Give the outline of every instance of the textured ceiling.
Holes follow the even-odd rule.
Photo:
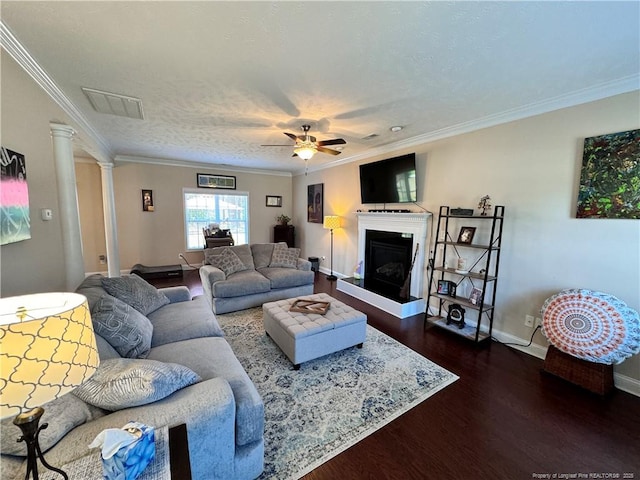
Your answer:
[[[2,23],[77,109],[109,155],[198,162],[283,171],[300,171],[304,163],[287,147],[260,147],[264,144],[292,144],[282,131],[299,134],[301,124],[310,123],[318,140],[341,137],[348,141],[340,157],[317,154],[308,165],[312,168],[390,146],[528,115],[638,88],[640,65],[640,2],[146,2],[1,2]],[[145,120],[137,120],[96,113],[81,90],[81,86],[142,98]],[[390,133],[389,126],[405,126],[401,132]]]

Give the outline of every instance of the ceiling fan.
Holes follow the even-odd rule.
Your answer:
[[[291,133],[282,132],[290,138],[295,141],[293,157],[297,156],[306,161],[312,158],[317,152],[334,155],[342,153],[338,150],[327,148],[325,146],[334,145],[346,144],[345,140],[341,138],[321,141],[317,141],[315,137],[308,134],[311,125],[302,125],[303,135],[295,135]],[[290,145],[260,145],[263,146],[292,146]]]

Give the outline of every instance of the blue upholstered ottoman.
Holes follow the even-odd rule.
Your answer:
[[[266,333],[271,337],[294,365],[296,371],[301,363],[357,345],[361,347],[365,340],[367,315],[323,293],[270,302],[263,304],[263,322]],[[329,310],[323,315],[289,311],[291,306],[298,299],[330,302]]]

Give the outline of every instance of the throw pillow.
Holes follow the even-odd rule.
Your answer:
[[[143,358],[147,356],[150,350],[153,331],[153,326],[149,319],[127,304],[120,300],[104,293],[91,311],[92,322],[95,332],[109,343],[122,357],[135,358]]]
[[[137,275],[132,274],[127,276],[102,279],[102,286],[109,294],[121,300],[134,308],[145,316],[170,302],[166,295]]]
[[[301,249],[299,248],[289,248],[284,244],[275,244],[273,251],[269,267],[273,267],[296,268]]]
[[[173,363],[167,363],[151,360],[127,359],[122,358],[106,360],[102,362],[93,376],[74,391],[74,395],[92,405],[111,411],[148,404],[163,399],[176,391],[201,380],[197,374],[185,366]]]
[[[40,421],[40,425],[49,422],[48,428],[40,430],[38,438],[41,449],[44,453],[59,442],[66,434],[77,426],[104,415],[102,411],[84,402],[72,394],[67,394],[43,405],[44,413]],[[26,442],[16,442],[22,434],[21,430],[13,424],[14,416],[1,420],[0,425],[0,449],[3,454],[22,456],[27,456]]]
[[[218,255],[210,255],[208,258],[209,264],[222,270],[227,277],[236,272],[246,270],[247,268],[237,255],[228,247],[224,247]]]

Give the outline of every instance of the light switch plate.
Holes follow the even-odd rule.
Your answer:
[[[52,220],[53,216],[52,215],[52,210],[50,209],[45,208],[41,209],[41,217],[43,221],[48,221]]]

